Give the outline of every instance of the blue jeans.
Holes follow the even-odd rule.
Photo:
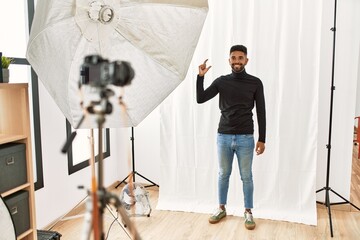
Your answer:
[[[254,142],[254,138],[252,134],[224,134],[218,133],[217,138],[218,157],[219,163],[218,186],[219,204],[226,205],[229,185],[229,179],[232,171],[232,167],[234,155],[236,153],[241,178],[243,185],[244,204],[246,209],[250,209],[253,208],[253,192],[254,190],[252,172],[252,166],[253,154],[255,145]]]

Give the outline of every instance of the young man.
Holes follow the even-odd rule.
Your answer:
[[[234,154],[236,154],[242,182],[243,188],[245,210],[244,214],[245,222],[245,227],[250,230],[254,229],[256,225],[253,219],[251,210],[253,207],[253,191],[252,164],[254,148],[258,155],[263,153],[265,149],[266,121],[264,92],[262,83],[260,79],[246,73],[245,67],[248,62],[247,53],[247,48],[242,45],[231,46],[229,62],[232,70],[231,74],[218,77],[205,91],[203,86],[204,76],[211,67],[206,66],[207,59],[199,67],[199,73],[197,77],[197,103],[203,103],[213,98],[219,93],[219,107],[221,111],[221,116],[218,128],[217,143],[219,164],[218,185],[219,208],[209,219],[209,223],[217,223],[226,216],[226,211],[227,197],[229,185],[229,178],[231,174]],[[256,103],[259,137],[255,147],[253,134],[254,130],[252,109]]]

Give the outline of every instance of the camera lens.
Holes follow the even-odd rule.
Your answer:
[[[133,69],[130,64],[130,63],[123,61],[116,61],[112,64],[114,64],[114,76],[112,84],[113,84],[116,86],[122,86],[129,85],[134,77],[135,74]]]
[[[90,55],[86,56],[83,64],[80,70],[80,84],[92,85],[91,86],[103,88],[110,84],[117,86],[122,86],[129,85],[134,77],[135,73],[129,62],[123,61],[118,61],[110,62],[106,59],[104,59],[98,55]]]

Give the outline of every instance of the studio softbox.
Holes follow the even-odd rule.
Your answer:
[[[208,10],[207,0],[60,0],[38,0],[27,49],[27,59],[54,100],[73,127],[77,126],[84,112],[80,104],[81,96],[79,88],[80,69],[86,56],[97,54],[110,61],[120,60],[129,62],[136,73],[130,85],[123,87],[123,100],[126,106],[125,115],[118,106],[118,100],[110,100],[114,105],[112,113],[107,116],[104,126],[110,128],[136,126],[172,92],[185,78],[205,20]],[[80,128],[97,128],[96,120],[89,119],[82,124]]]

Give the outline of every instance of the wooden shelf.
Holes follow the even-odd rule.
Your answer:
[[[1,196],[4,197],[8,196],[12,194],[21,190],[27,190],[27,189],[30,185],[30,183],[26,183],[26,184],[21,185],[8,191],[1,193]]]
[[[31,235],[35,234],[34,233],[34,230],[32,229],[30,229],[26,231],[17,237],[17,240],[28,239],[28,238],[31,239]],[[37,231],[35,231],[36,236],[37,235]]]
[[[33,175],[32,152],[30,129],[30,121],[28,97],[28,84],[24,83],[17,84],[7,83],[0,83],[0,145],[8,143],[24,143],[26,147],[25,150],[27,175],[27,179],[26,183],[11,189],[5,192],[0,193],[2,197],[9,196],[22,190],[28,191],[29,195],[29,205],[30,229],[29,229],[17,237],[17,240],[37,240],[37,236],[35,212],[34,186]]]
[[[6,143],[19,141],[24,140],[28,137],[25,135],[16,135],[4,134],[0,134],[0,144],[4,144]]]

